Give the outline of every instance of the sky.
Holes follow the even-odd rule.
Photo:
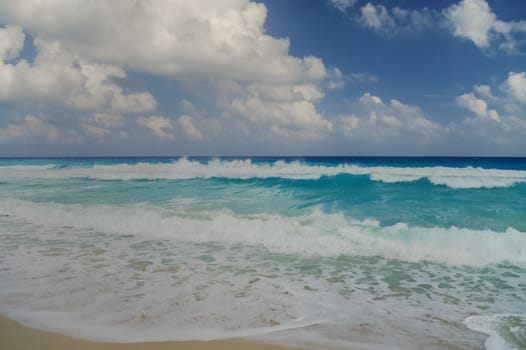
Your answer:
[[[526,156],[526,2],[522,0],[252,0],[48,0],[0,0],[0,157],[37,156],[249,156],[273,155],[414,156]]]

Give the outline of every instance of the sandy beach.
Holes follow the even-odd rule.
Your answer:
[[[226,350],[285,350],[289,348],[274,345],[237,340],[198,341],[182,342],[155,342],[133,343],[114,343],[96,342],[72,338],[64,335],[39,330],[27,327],[10,319],[0,316],[0,349],[7,350],[115,350],[180,350],[184,349],[193,350],[203,350],[207,349]]]

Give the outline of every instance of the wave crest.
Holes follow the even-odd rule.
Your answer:
[[[328,214],[315,210],[307,215],[292,217],[268,214],[246,215],[236,214],[229,210],[181,212],[166,208],[143,204],[128,206],[95,205],[89,206],[74,204],[36,203],[14,199],[0,202],[0,215],[22,220],[52,228],[69,227],[88,229],[110,234],[144,236],[148,238],[171,239],[194,243],[217,242],[224,244],[239,244],[261,246],[270,251],[279,253],[329,257],[342,255],[363,256],[379,256],[413,262],[426,260],[453,265],[481,266],[504,263],[526,266],[526,234],[510,228],[503,232],[467,229],[454,227],[442,228],[411,227],[404,223],[383,227],[377,220],[352,221],[340,213]]]
[[[137,180],[141,179],[156,180],[162,179],[175,180],[179,179],[214,178],[242,179],[259,178],[316,179],[326,176],[334,176],[344,174],[362,176],[369,176],[371,180],[388,183],[409,182],[425,179],[435,185],[443,185],[453,188],[482,188],[509,187],[519,183],[526,183],[526,171],[520,170],[491,169],[468,167],[446,167],[442,166],[426,167],[361,166],[349,164],[342,164],[334,166],[307,164],[299,161],[287,162],[281,160],[271,163],[262,163],[254,162],[250,159],[236,160],[224,160],[214,159],[207,162],[203,162],[182,158],[171,163],[97,164],[87,167],[81,166],[31,165],[0,166],[0,174],[5,178],[44,178],[48,179],[85,178],[104,180]]]

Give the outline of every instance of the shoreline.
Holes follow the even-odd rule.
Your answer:
[[[170,341],[152,342],[120,343],[100,342],[73,338],[62,334],[45,331],[25,326],[3,315],[0,315],[0,348],[8,350],[32,350],[36,349],[43,350],[181,350],[185,349],[192,350],[205,350],[209,349],[222,350],[285,350],[300,349],[271,344],[263,343],[241,339],[232,339],[205,341]]]

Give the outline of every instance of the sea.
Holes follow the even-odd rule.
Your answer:
[[[174,340],[206,340],[238,337],[314,349],[526,349],[526,158],[266,157],[170,157],[162,158],[69,158],[0,160],[0,313],[24,324],[85,339],[119,342]]]

